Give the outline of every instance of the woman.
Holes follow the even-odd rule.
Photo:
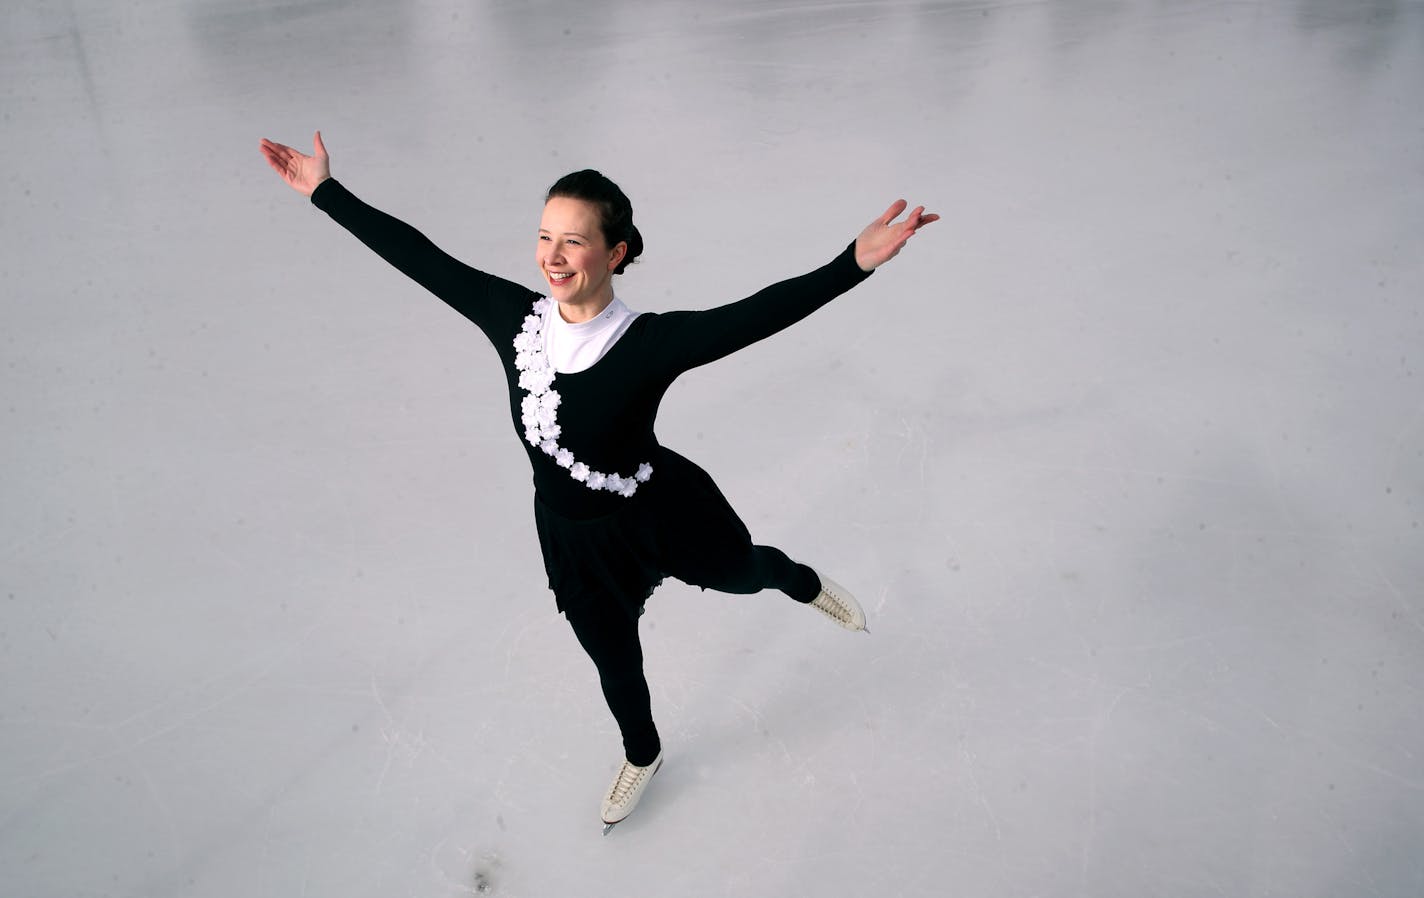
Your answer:
[[[684,371],[713,361],[789,326],[861,281],[896,254],[919,228],[939,218],[920,207],[896,223],[907,203],[898,200],[829,264],[718,309],[637,315],[616,298],[612,282],[643,250],[629,201],[618,187],[595,171],[576,172],[559,180],[548,192],[537,237],[536,260],[547,285],[547,297],[467,266],[444,253],[413,228],[361,202],[330,176],[329,157],[318,131],[311,156],[263,138],[260,151],[287,182],[388,261],[475,323],[494,344],[507,374],[511,412],[533,466],[535,520],[550,588],[583,648],[597,666],[602,690],[622,735],[626,759],[601,805],[605,831],[632,811],[663,758],[653,718],[637,628],[644,602],[666,575],[700,587],[745,594],[775,587],[851,630],[865,630],[864,613],[850,593],[777,549],[753,544],[749,532],[704,470],[658,443],[652,429],[659,402],[674,379]]]

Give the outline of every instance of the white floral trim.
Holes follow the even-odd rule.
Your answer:
[[[544,317],[555,304],[552,300],[542,297],[533,303],[533,314],[525,316],[521,331],[514,339],[516,354],[515,366],[520,372],[518,383],[526,392],[521,404],[521,417],[527,441],[552,457],[558,465],[569,470],[571,477],[594,490],[605,490],[626,497],[633,497],[639,483],[647,483],[654,471],[649,463],[642,463],[633,476],[627,477],[590,470],[586,464],[576,461],[572,453],[558,444],[561,428],[557,421],[557,410],[561,401],[560,394],[552,389],[555,373],[545,351],[542,329]]]

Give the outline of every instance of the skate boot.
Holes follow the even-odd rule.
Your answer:
[[[810,604],[835,622],[848,629],[868,632],[865,615],[857,600],[845,589],[816,571],[821,583],[821,592]]]
[[[662,752],[646,767],[637,766],[625,760],[618,774],[612,782],[609,791],[602,804],[601,812],[605,835],[618,823],[628,816],[637,804],[650,781],[662,764]]]

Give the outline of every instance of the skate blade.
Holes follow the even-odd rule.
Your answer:
[[[613,830],[617,823],[605,823],[602,832],[605,837]]]

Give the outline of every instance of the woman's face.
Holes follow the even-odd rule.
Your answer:
[[[599,223],[597,211],[592,204],[578,199],[555,196],[547,200],[541,219],[538,237],[536,259],[550,287],[550,296],[560,303],[580,304],[600,299],[607,292],[611,292],[611,276],[626,251],[626,244],[621,242],[611,248],[606,245]]]

